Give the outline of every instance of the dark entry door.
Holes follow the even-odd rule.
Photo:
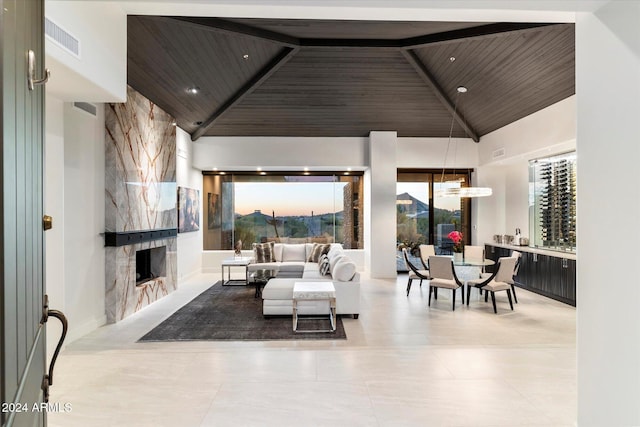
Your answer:
[[[46,368],[46,336],[43,321],[44,288],[43,269],[43,158],[44,85],[36,84],[30,90],[27,79],[29,50],[33,51],[33,58],[36,79],[42,79],[44,59],[43,22],[44,0],[0,0],[1,56],[2,60],[1,113],[2,126],[0,183],[2,187],[0,202],[0,312],[0,344],[1,358],[0,387],[2,406],[0,414],[3,426],[46,426],[46,408],[39,404],[45,400],[43,388]]]

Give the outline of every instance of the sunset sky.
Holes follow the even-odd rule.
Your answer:
[[[343,211],[343,190],[346,183],[316,182],[262,183],[258,182],[234,183],[235,195],[235,213],[242,215],[246,215],[258,210],[270,216],[273,210],[276,216],[310,216],[312,212],[316,215]],[[424,183],[397,183],[397,194],[407,192],[417,199],[428,204],[428,186]],[[443,198],[436,201],[436,207],[452,210],[459,209],[461,205],[458,198]]]
[[[235,193],[235,212],[242,215],[250,214],[259,209],[265,214],[270,215],[274,210],[276,216],[294,216],[311,215],[312,210],[315,215],[343,211],[343,190],[346,183],[316,182],[264,183],[252,182],[250,183],[235,183],[234,187]]]

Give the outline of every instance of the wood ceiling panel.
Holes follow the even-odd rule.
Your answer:
[[[179,125],[194,136],[208,135],[365,136],[372,130],[396,130],[400,136],[448,136],[452,115],[446,104],[455,99],[457,86],[464,84],[470,89],[460,100],[459,109],[475,134],[483,135],[565,98],[575,92],[574,27],[570,24],[555,24],[536,28],[530,25],[458,23],[248,19],[181,19],[147,16],[129,16],[128,21],[128,83],[175,117]],[[408,37],[416,42],[415,57],[405,57],[399,47],[389,47]],[[434,79],[429,83],[410,62],[415,58]],[[267,69],[286,51],[284,46],[293,47],[286,59],[271,72]],[[201,90],[198,96],[189,95],[185,89],[197,85]],[[457,122],[454,127],[454,136],[466,136]],[[319,47],[332,42],[337,47]],[[326,40],[314,44],[311,39]],[[385,47],[361,47],[366,44]],[[375,39],[389,42],[371,43]],[[196,121],[206,122],[200,128]],[[301,47],[295,44],[304,38]]]
[[[537,31],[473,41],[453,43],[443,46],[426,47],[418,50],[418,55],[453,99],[456,95],[456,86],[465,85],[469,91],[460,98],[460,110],[480,134],[485,134],[572,95],[575,91],[574,29],[571,23],[542,28]],[[453,57],[457,58],[453,62],[448,58]]]
[[[346,20],[342,21],[330,20],[265,19],[226,19],[230,21],[240,23],[254,27],[279,33],[298,38],[323,39],[329,38],[352,39],[401,39],[473,27],[482,24],[469,22],[423,22],[401,21],[390,22],[378,21],[360,21]]]
[[[128,42],[128,83],[176,118],[179,125],[189,132],[198,127],[193,122],[200,120],[205,121],[215,109],[226,101],[280,50],[279,45],[246,37],[212,33],[193,28],[190,24],[165,18],[153,17],[128,16],[129,31]],[[190,94],[185,90],[195,86],[201,90],[197,95]],[[249,55],[248,59],[243,58],[245,54]]]
[[[373,49],[347,50],[325,49],[315,49],[299,53],[250,96],[208,131],[206,135],[231,135],[233,126],[251,134],[262,132],[272,135],[295,134],[305,135],[312,130],[317,133],[318,123],[324,124],[323,135],[328,136],[343,132],[343,136],[367,136],[371,130],[380,126],[388,130],[397,130],[401,135],[418,134],[428,131],[448,135],[450,117],[412,68],[402,57],[399,52],[383,52]]]

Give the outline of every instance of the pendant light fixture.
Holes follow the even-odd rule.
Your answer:
[[[442,174],[440,182],[441,188],[435,192],[437,197],[482,197],[492,195],[492,189],[487,187],[460,187],[461,180],[444,181],[447,158],[451,146],[453,129],[456,114],[460,95],[467,92],[467,88],[464,86],[459,86],[457,89],[450,129]],[[454,151],[454,176],[455,174],[455,166],[457,147],[457,141]],[[446,184],[448,184],[445,189],[442,187]]]

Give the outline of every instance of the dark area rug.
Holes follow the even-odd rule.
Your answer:
[[[255,290],[254,286],[223,286],[218,282],[195,298],[141,338],[138,342],[153,341],[238,340],[290,340],[311,339],[315,340],[336,339],[347,339],[343,323],[338,315],[336,332],[322,333],[292,332],[292,316],[277,316],[264,318],[262,314],[262,298],[254,298]],[[329,329],[328,315],[326,320],[302,320],[297,327],[303,329]]]

